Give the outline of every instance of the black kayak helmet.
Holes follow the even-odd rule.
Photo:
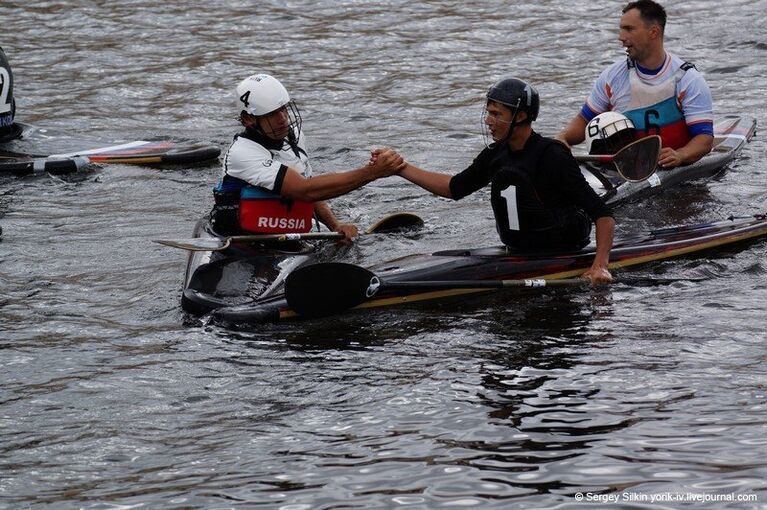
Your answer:
[[[527,118],[524,122],[529,123],[536,120],[539,111],[540,103],[539,95],[536,89],[525,81],[515,78],[505,78],[494,84],[489,90],[487,94],[487,100],[492,100],[508,107],[513,111],[512,122],[516,124],[516,118],[519,112],[523,111],[527,114]]]

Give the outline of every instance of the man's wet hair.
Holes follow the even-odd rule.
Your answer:
[[[641,19],[647,24],[651,24],[656,23],[660,26],[662,35],[665,31],[665,28],[667,17],[665,9],[658,3],[652,0],[638,0],[630,2],[623,8],[622,13],[624,14],[630,10],[635,9],[639,10]]]

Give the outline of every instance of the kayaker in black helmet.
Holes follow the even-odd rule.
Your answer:
[[[0,49],[0,142],[12,139],[19,135],[21,131],[20,127],[14,124],[15,108],[15,103],[13,95],[13,77],[9,63],[1,46]]]
[[[355,225],[339,221],[324,201],[347,193],[376,179],[392,175],[404,167],[404,162],[398,154],[390,149],[381,149],[382,156],[376,163],[345,172],[331,173],[314,176],[305,145],[305,136],[302,129],[300,112],[283,85],[271,75],[255,74],[242,81],[236,88],[236,108],[245,131],[236,136],[224,159],[222,178],[214,191],[215,205],[211,215],[211,223],[217,232],[226,234],[242,231],[258,233],[303,233],[311,230],[313,216],[332,230],[342,233],[347,241],[355,239],[358,231]]]
[[[421,169],[409,163],[399,175],[437,195],[458,200],[490,184],[492,207],[501,241],[514,250],[528,252],[578,249],[589,243],[592,219],[596,224],[597,251],[592,267],[582,275],[595,283],[606,283],[612,280],[608,265],[614,230],[612,211],[587,183],[568,148],[556,140],[543,137],[533,130],[531,124],[538,117],[540,99],[537,91],[530,84],[515,78],[506,78],[493,85],[487,93],[483,124],[487,146],[465,170],[453,176]]]

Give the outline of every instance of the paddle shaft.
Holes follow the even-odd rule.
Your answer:
[[[285,296],[289,306],[300,315],[318,317],[330,315],[361,304],[382,294],[386,294],[386,290],[427,291],[462,289],[499,289],[511,287],[521,287],[538,288],[555,285],[569,286],[586,284],[589,280],[579,279],[550,279],[476,280],[421,281],[389,281],[362,267],[347,263],[329,262],[303,266],[290,273],[285,280]]]
[[[379,281],[379,286],[377,290],[395,289],[402,290],[422,290],[459,289],[504,288],[521,287],[540,288],[550,286],[579,286],[589,284],[589,280],[577,278],[569,279],[539,279],[493,280],[446,280],[424,281],[413,281],[401,282]],[[375,281],[371,279],[371,286],[376,285]]]
[[[337,232],[311,232],[307,233],[269,234],[240,235],[223,238],[213,237],[209,237],[171,240],[167,239],[153,240],[153,242],[166,246],[191,251],[222,251],[230,247],[233,242],[240,243],[277,242],[311,240],[340,240],[344,238],[344,234]]]
[[[167,240],[154,240],[153,242],[167,246],[192,251],[221,251],[227,249],[232,242],[245,243],[314,240],[342,240],[345,236],[339,232],[311,232],[307,233],[273,234],[261,234],[241,235],[226,237],[215,237]],[[378,221],[365,232],[366,234],[395,232],[410,228],[417,228],[423,226],[423,220],[413,213],[403,212],[390,215]]]
[[[580,162],[591,162],[610,163],[614,161],[616,155],[574,155],[575,159]]]
[[[230,242],[240,242],[244,243],[264,241],[288,241],[311,240],[339,240],[344,238],[344,234],[337,232],[310,232],[306,233],[267,234],[240,235],[236,236],[231,236],[226,239]]]

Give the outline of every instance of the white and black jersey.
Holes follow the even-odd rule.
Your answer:
[[[312,169],[305,148],[305,139],[303,134],[300,130],[297,136],[290,136],[284,140],[276,141],[272,140],[267,137],[251,131],[246,131],[236,136],[226,155],[223,165],[224,176],[229,176],[244,181],[253,186],[264,188],[275,193],[280,193],[286,171],[290,167],[306,178],[312,177]]]

